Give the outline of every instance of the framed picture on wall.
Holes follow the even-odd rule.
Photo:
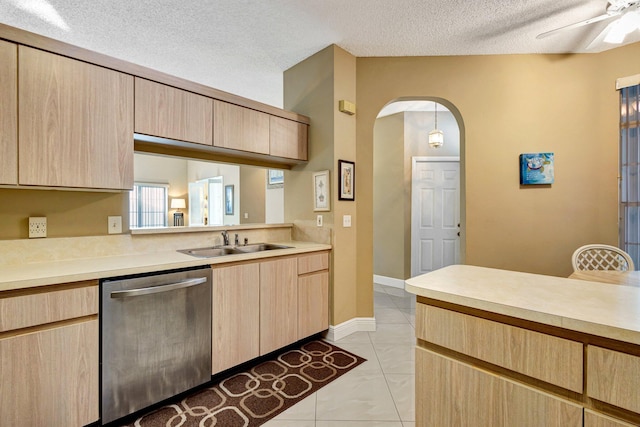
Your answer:
[[[520,171],[520,185],[548,185],[554,183],[554,153],[550,152],[545,153],[524,153],[519,155]]]
[[[234,185],[225,185],[225,215],[234,215]]]
[[[330,192],[329,171],[327,170],[313,173],[313,185],[314,207],[314,211],[330,211]]]
[[[339,180],[339,200],[355,201],[355,163],[350,161],[338,160]]]
[[[274,188],[282,188],[284,185],[284,171],[276,169],[269,169],[267,173],[268,173],[267,178],[267,188],[271,189]]]

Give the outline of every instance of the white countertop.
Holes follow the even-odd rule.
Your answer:
[[[640,288],[636,287],[601,283],[464,265],[454,265],[406,280],[405,285],[406,291],[424,297],[496,313],[635,344],[640,344]]]
[[[128,255],[96,257],[15,265],[0,266],[0,291],[14,290],[34,287],[128,275],[204,265],[212,265],[231,262],[244,261],[311,252],[331,249],[331,245],[306,242],[272,242],[292,247],[287,249],[282,249],[252,253],[228,255],[209,258],[199,258],[172,250],[168,251]]]

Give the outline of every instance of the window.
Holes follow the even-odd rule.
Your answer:
[[[620,161],[621,175],[620,198],[620,214],[622,218],[620,229],[620,241],[623,249],[631,255],[635,265],[640,265],[640,131],[640,84],[623,88],[620,92]]]
[[[168,185],[158,184],[135,183],[132,191],[130,194],[130,228],[157,227],[166,227],[168,214]]]

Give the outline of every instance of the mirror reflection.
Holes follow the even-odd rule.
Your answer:
[[[284,184],[283,171],[254,166],[230,164],[144,153],[134,153],[134,187],[130,195],[130,228],[150,228],[184,226],[219,226],[256,223],[284,223]]]

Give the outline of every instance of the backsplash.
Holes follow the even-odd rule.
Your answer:
[[[59,261],[64,260],[125,255],[168,251],[188,248],[212,246],[222,244],[221,228],[209,231],[199,232],[160,234],[141,234],[137,235],[125,234],[101,236],[6,240],[0,242],[0,265],[16,265],[29,263]],[[246,238],[251,242],[287,242],[292,240],[292,224],[284,224],[280,226],[268,226],[264,228],[253,228],[249,229],[228,227],[231,242],[233,242],[234,234],[238,232],[240,243]]]

